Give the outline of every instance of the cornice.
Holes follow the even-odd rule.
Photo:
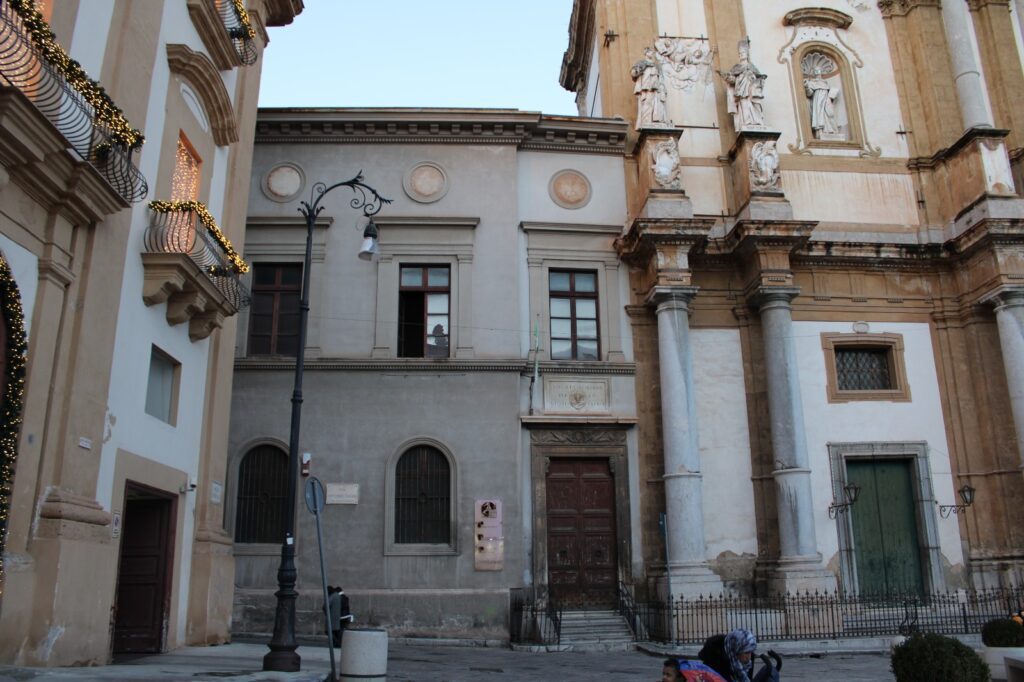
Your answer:
[[[256,129],[256,143],[314,144],[468,144],[512,145],[525,150],[595,154],[624,155],[628,124],[623,120],[575,117],[545,116],[538,113],[495,109],[432,109],[398,108],[377,109],[351,108],[311,109],[282,108],[259,110]]]
[[[392,359],[334,359],[321,358],[305,360],[305,371],[388,372],[442,373],[507,372],[529,375],[533,373],[534,363],[524,359],[501,360],[415,359],[396,358]],[[539,374],[598,375],[635,375],[635,363],[545,361],[538,363]],[[235,358],[235,371],[294,371],[294,358],[254,357],[250,358]]]
[[[931,7],[937,9],[941,8],[941,0],[879,0],[878,6],[882,13],[883,17],[888,18],[894,16],[905,16],[915,9],[922,7]]]
[[[835,29],[847,29],[853,22],[853,17],[843,12],[834,9],[817,7],[813,8],[808,7],[794,10],[786,14],[783,20],[784,26],[800,26],[804,25],[817,26],[822,26]]]
[[[571,92],[578,92],[585,86],[592,58],[596,26],[595,15],[595,0],[574,0],[573,7],[568,29],[569,43],[563,57],[559,80],[562,87]]]
[[[380,228],[394,227],[431,228],[463,229],[474,230],[480,223],[480,217],[456,217],[434,216],[384,216],[378,215],[373,218],[375,224]]]
[[[172,72],[186,79],[195,89],[209,118],[214,141],[219,146],[226,146],[238,141],[239,136],[235,114],[230,97],[217,68],[209,57],[182,44],[168,44],[166,49],[168,64]]]
[[[520,229],[525,232],[579,233],[602,234],[613,234],[618,235],[622,230],[622,225],[601,224],[558,223],[545,222],[523,221],[520,224]]]
[[[306,228],[306,219],[300,216],[246,216],[246,223],[247,228]],[[331,226],[334,221],[334,217],[321,215],[315,218],[314,227],[320,229],[325,229]]]
[[[296,16],[302,12],[304,8],[303,0],[263,0],[264,10],[266,18],[266,25],[274,27],[278,27],[287,25],[293,22]]]
[[[969,129],[955,142],[950,147],[941,149],[929,157],[915,157],[908,160],[907,167],[912,170],[934,168],[942,162],[952,158],[962,150],[976,140],[994,139],[1001,140],[1007,137],[1011,131],[1005,129],[974,127]]]

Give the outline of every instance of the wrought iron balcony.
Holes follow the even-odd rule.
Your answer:
[[[253,65],[257,58],[257,50],[253,40],[256,34],[251,25],[250,20],[241,0],[216,0],[217,8],[229,37],[235,50],[243,65]]]
[[[19,89],[64,137],[75,154],[92,165],[126,202],[140,201],[148,192],[147,183],[132,159],[132,154],[140,148],[144,140],[140,132],[131,128],[120,110],[97,82],[89,79],[78,63],[68,57],[30,0],[0,0],[0,84]]]
[[[248,288],[240,281],[240,275],[248,271],[248,267],[221,231],[204,205],[195,201],[177,202],[154,201],[149,204],[153,217],[144,239],[146,251],[142,257],[146,272],[143,298],[147,305],[168,302],[167,319],[171,325],[189,321],[192,340],[204,338],[221,325],[223,320],[249,305],[251,298]]]

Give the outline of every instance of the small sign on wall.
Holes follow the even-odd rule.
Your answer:
[[[355,505],[359,503],[359,483],[326,483],[326,505]]]
[[[502,503],[499,498],[475,500],[474,544],[475,569],[479,571],[499,571],[503,569],[504,547],[502,512]]]
[[[211,504],[219,505],[222,503],[223,491],[223,486],[221,482],[217,481],[212,481],[210,492],[210,500]]]
[[[111,537],[114,539],[119,539],[121,531],[122,516],[120,511],[115,511],[112,513],[111,530]]]

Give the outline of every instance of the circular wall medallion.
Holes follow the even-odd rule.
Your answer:
[[[557,172],[553,175],[549,184],[549,195],[556,204],[567,209],[578,209],[584,207],[589,201],[591,197],[591,186],[589,180],[581,173],[575,170],[568,169]]]
[[[868,322],[862,321],[857,321],[852,324],[852,330],[856,333],[868,333],[870,330],[870,326]]]
[[[426,161],[418,163],[408,170],[403,179],[403,186],[406,193],[411,199],[420,203],[434,203],[444,197],[449,188],[449,181],[447,173],[440,165],[433,162]]]
[[[265,194],[269,199],[280,202],[286,202],[292,200],[302,191],[304,184],[304,175],[299,167],[286,163],[274,167],[264,176],[263,189]]]

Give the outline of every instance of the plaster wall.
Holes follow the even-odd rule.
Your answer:
[[[38,287],[38,258],[34,254],[10,239],[5,234],[0,234],[0,250],[6,260],[20,291],[26,337],[27,341],[31,336],[31,327],[36,295]],[[0,219],[0,225],[6,224],[7,216],[3,215]]]
[[[693,356],[694,384],[697,406],[701,467],[703,474],[703,511],[707,556],[712,562],[725,552],[754,557],[757,552],[754,499],[749,432],[746,404],[746,391],[740,334],[738,329],[691,329],[690,336]]]
[[[815,529],[820,549],[827,563],[838,551],[838,522],[828,518],[827,509],[832,500],[828,442],[897,442],[920,441],[927,443],[933,489],[937,503],[951,504],[958,499],[955,493],[937,378],[931,332],[928,324],[879,322],[869,320],[871,333],[889,333],[903,335],[905,366],[912,399],[908,402],[868,401],[829,403],[827,399],[825,358],[820,335],[824,332],[852,333],[850,323],[839,322],[797,321],[793,323],[812,480]],[[953,566],[964,563],[958,521],[955,516],[947,519],[936,518],[942,555]]]
[[[612,155],[560,154],[524,151],[517,154],[518,215],[520,220],[530,222],[574,223],[610,225],[623,225],[626,217],[626,206],[624,168],[622,157]],[[573,169],[584,175],[590,181],[592,194],[590,201],[586,205],[576,209],[563,208],[554,202],[549,193],[549,184],[555,173],[567,169]]]
[[[794,219],[849,224],[867,224],[892,226],[916,226],[920,223],[912,177],[908,174],[876,174],[849,172],[824,172],[787,170],[782,172],[783,186],[793,208]]]

